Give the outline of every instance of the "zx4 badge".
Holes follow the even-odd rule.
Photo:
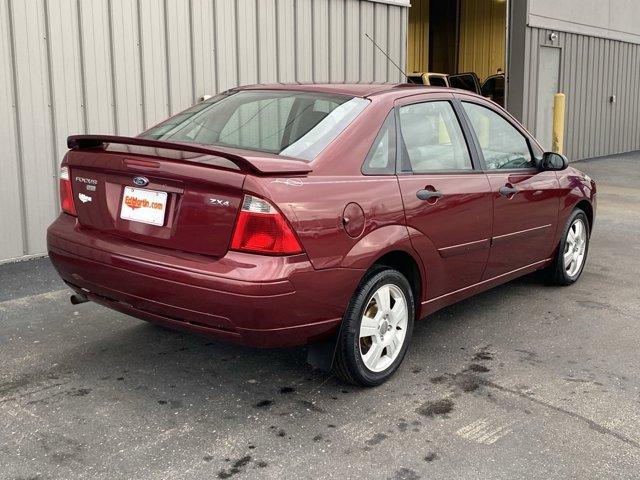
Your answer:
[[[230,204],[229,200],[224,200],[213,198],[209,198],[210,205],[211,204],[217,206],[226,206],[226,207],[230,206]]]

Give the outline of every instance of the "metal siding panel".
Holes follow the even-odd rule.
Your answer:
[[[630,44],[625,44],[625,48],[623,64],[625,65],[625,70],[624,87],[625,97],[623,101],[624,108],[622,129],[623,133],[623,142],[622,149],[626,151],[631,147],[630,136],[630,117],[632,114],[631,105],[632,101],[631,94],[632,96],[631,83],[631,73],[633,66],[630,61],[630,53],[632,49]]]
[[[360,72],[359,81],[370,82],[374,80],[374,49],[376,50],[370,39],[365,36],[367,33],[371,38],[375,38],[374,25],[374,4],[369,2],[360,2]]]
[[[66,150],[66,137],[72,134],[83,133],[85,129],[83,107],[82,67],[80,57],[79,33],[77,5],[76,0],[59,0],[54,6],[50,3],[44,4],[47,9],[49,53],[49,82],[51,90],[51,104],[52,108],[54,153],[52,157],[52,170],[57,174],[59,164]],[[57,212],[59,207],[57,201],[51,207]],[[53,181],[56,195],[58,191],[57,181]]]
[[[141,80],[144,100],[143,107],[144,118],[146,123],[145,128],[155,124],[169,116],[170,111],[166,59],[167,61],[163,0],[139,0],[140,11],[144,13],[139,18],[141,51]]]
[[[216,0],[216,26],[215,24],[217,52],[216,58],[217,62],[217,69],[218,87],[219,91],[224,91],[238,85],[237,71],[238,73],[236,49],[236,25],[235,0]]]
[[[377,44],[388,54],[389,48],[388,42],[387,19],[387,5],[379,3],[374,3],[374,31],[372,36]],[[374,74],[373,72],[374,80],[382,82],[387,80],[387,66],[388,60],[380,50],[374,46],[373,62]]]
[[[143,128],[140,59],[137,12],[136,3],[129,0],[111,0],[111,7],[112,29],[113,35],[112,42],[113,62],[114,68],[113,72],[117,126],[117,134],[128,135],[137,135]]]
[[[216,46],[215,41],[214,8],[214,4],[215,0],[199,0],[192,3],[191,9],[192,27],[191,33],[192,37],[193,77],[195,98],[198,99],[205,95],[211,95],[215,94],[217,89],[215,67]]]
[[[111,55],[109,46],[108,5],[106,0],[95,0],[91,2],[79,2],[82,35],[80,40],[82,44],[86,101],[85,106],[87,121],[87,131],[91,133],[114,132],[114,126],[112,84],[112,78],[110,68],[110,59]]]
[[[168,63],[169,97],[170,101],[170,113],[174,114],[193,104],[195,100],[193,89],[191,54],[191,31],[189,3],[183,0],[166,0],[166,14],[165,20],[167,33]]]
[[[617,43],[611,41],[609,42],[610,48],[610,60],[611,75],[608,84],[607,98],[608,97],[615,92],[618,73],[616,69],[617,65]],[[609,101],[609,117],[610,115],[609,129],[606,146],[608,152],[612,152],[615,145],[613,141],[614,135],[614,129],[615,119],[617,114],[616,109],[617,105],[613,104]]]
[[[312,4],[312,28],[311,32],[313,37],[313,78],[314,82],[328,82],[329,78],[329,64],[330,60],[329,37],[329,5],[328,0],[314,0]]]
[[[631,61],[633,66],[633,70],[631,82],[630,91],[632,101],[630,118],[631,120],[631,143],[629,149],[635,148],[635,146],[640,145],[640,94],[637,92],[640,92],[640,48],[634,47],[631,54]]]
[[[244,85],[257,83],[257,46],[256,23],[256,12],[254,0],[236,0],[237,22],[237,49],[236,53],[238,60],[238,85]]]
[[[577,75],[574,80],[576,87],[576,103],[574,106],[576,113],[577,120],[574,128],[577,129],[576,142],[574,142],[574,151],[579,156],[581,156],[585,147],[584,135],[585,107],[584,97],[585,95],[585,90],[583,84],[585,77],[583,69],[586,60],[583,42],[579,42],[577,46]]]
[[[0,260],[19,257],[26,253],[23,249],[23,212],[21,202],[20,156],[17,146],[16,111],[16,105],[14,101],[14,89],[11,48],[12,40],[10,30],[8,8],[7,2],[0,2],[0,67],[0,112],[4,112],[0,117],[0,143],[3,148],[2,173],[0,177],[0,229]]]
[[[604,52],[603,39],[596,39],[594,64],[593,73],[595,77],[594,82],[594,89],[592,93],[592,100],[595,106],[594,123],[593,148],[595,152],[599,152],[601,147],[601,140],[603,133],[600,128],[601,118],[604,113],[605,104],[603,100],[603,83],[602,78],[604,74]]]
[[[585,133],[586,141],[588,145],[587,149],[592,150],[594,146],[595,122],[594,118],[595,114],[595,102],[592,101],[592,94],[595,88],[596,79],[595,75],[585,75],[587,98],[590,100],[586,102],[586,112]],[[595,57],[595,38],[588,38],[587,59],[587,63],[593,70]]]
[[[334,82],[344,81],[345,77],[345,51],[346,47],[345,38],[345,11],[346,5],[344,0],[330,0],[329,11],[329,55],[330,59],[329,70],[329,81]]]
[[[257,7],[258,31],[258,83],[278,82],[278,60],[279,52],[277,46],[277,32],[278,28],[276,17],[276,0],[261,0],[255,3]]]
[[[398,64],[406,70],[408,62],[407,54],[408,40],[407,36],[408,34],[408,8],[401,8],[401,20],[402,18],[401,27],[401,63]],[[403,76],[401,76],[401,81],[406,83],[406,78]]]
[[[295,17],[294,4],[295,0],[276,0],[277,18],[277,29],[278,67],[278,82],[291,82],[295,81],[296,75],[296,59],[295,36]]]
[[[391,6],[388,8],[387,25],[387,35],[388,53],[396,64],[405,69],[402,59],[402,50],[401,45],[403,40],[402,35],[402,8]],[[403,82],[402,75],[394,65],[390,61],[387,64],[387,77],[389,81],[396,82]]]
[[[309,82],[313,81],[313,45],[311,31],[312,33],[312,5],[311,0],[296,0],[295,5],[296,39],[295,37],[296,59],[296,80],[300,82]]]
[[[360,41],[359,2],[355,0],[345,0],[345,81],[358,81],[360,78],[360,65],[359,61],[360,53]]]
[[[20,131],[22,159],[22,173],[28,181],[23,181],[26,212],[27,254],[43,253],[45,249],[45,235],[42,227],[49,224],[55,216],[55,205],[58,201],[54,186],[56,175],[51,162],[53,155],[52,146],[53,138],[50,112],[49,83],[47,67],[47,56],[46,33],[43,4],[34,0],[23,0],[12,3],[12,8],[17,89],[17,103],[19,110],[19,123],[17,127]]]

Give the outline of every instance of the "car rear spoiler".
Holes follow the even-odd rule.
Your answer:
[[[242,170],[262,174],[305,174],[311,172],[312,168],[305,162],[301,160],[271,156],[240,155],[219,147],[214,147],[205,145],[163,141],[138,137],[132,137],[105,135],[75,135],[67,137],[67,145],[70,150],[89,149],[106,149],[107,144],[116,144],[172,150],[220,157],[230,161]]]

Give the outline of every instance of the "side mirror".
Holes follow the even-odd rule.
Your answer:
[[[540,169],[543,171],[559,171],[563,170],[567,168],[569,164],[567,157],[561,154],[553,152],[545,152],[540,163]]]

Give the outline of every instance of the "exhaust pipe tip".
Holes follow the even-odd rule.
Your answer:
[[[70,296],[70,301],[72,305],[76,305],[88,302],[89,300],[86,295],[78,293],[77,293]]]

